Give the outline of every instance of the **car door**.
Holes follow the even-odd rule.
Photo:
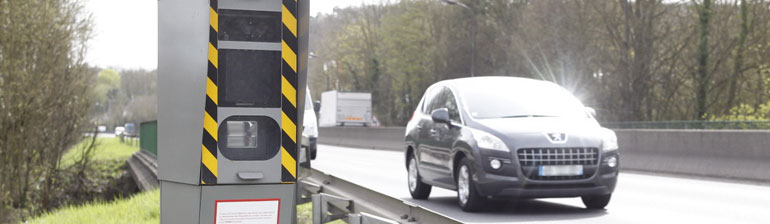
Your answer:
[[[433,132],[434,123],[431,117],[431,112],[443,105],[443,96],[440,94],[445,87],[432,87],[428,92],[428,96],[426,100],[421,121],[418,127],[419,131],[418,143],[418,156],[420,175],[429,182],[434,182],[443,176],[440,168],[442,165],[436,156],[435,148],[436,146],[436,136]]]
[[[433,155],[438,165],[437,167],[441,177],[436,180],[439,182],[450,185],[454,184],[454,181],[452,177],[452,168],[451,159],[454,142],[456,141],[459,135],[462,122],[460,118],[458,107],[453,92],[448,88],[443,88],[440,94],[441,102],[439,108],[445,108],[449,112],[451,124],[439,123],[434,122],[432,127],[431,134],[434,135],[433,151]]]

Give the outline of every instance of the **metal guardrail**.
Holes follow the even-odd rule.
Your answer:
[[[427,224],[438,223],[447,224],[462,223],[457,220],[417,205],[371,190],[317,170],[313,169],[311,176],[300,182],[298,198],[300,202],[307,202],[309,197],[313,204],[313,223],[318,224],[340,219],[352,224],[361,224],[365,223],[374,224],[408,223],[423,223]]]
[[[602,126],[612,129],[770,129],[770,121],[688,121],[642,121],[620,122],[603,122]]]

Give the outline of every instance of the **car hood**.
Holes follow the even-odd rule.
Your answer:
[[[601,132],[603,128],[594,119],[582,118],[542,117],[527,117],[523,118],[509,118],[491,119],[475,120],[480,124],[485,127],[486,131],[494,134],[500,138],[511,148],[538,147],[599,147],[601,144]],[[562,133],[566,134],[566,141],[562,142],[553,142],[549,140],[548,133]]]

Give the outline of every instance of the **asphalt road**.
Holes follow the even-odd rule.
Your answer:
[[[770,186],[688,178],[621,172],[618,185],[610,203],[605,210],[586,210],[579,198],[546,199],[490,202],[484,211],[479,213],[465,213],[456,205],[456,192],[433,187],[429,200],[415,200],[410,197],[407,187],[407,180],[403,154],[399,152],[351,148],[323,145],[319,145],[317,159],[312,162],[313,167],[328,174],[336,176],[387,195],[417,204],[467,223],[511,223],[526,222],[549,223],[555,222],[566,223],[770,223]]]

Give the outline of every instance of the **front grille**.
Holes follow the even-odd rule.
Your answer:
[[[518,149],[518,158],[521,166],[559,165],[596,165],[598,162],[598,148],[533,148],[529,149]]]
[[[596,171],[599,160],[599,152],[598,148],[592,148],[576,147],[574,148],[526,148],[517,150],[517,155],[522,172],[530,179],[537,180],[575,180],[590,178]],[[583,175],[573,176],[539,176],[538,171],[538,166],[550,166],[552,165],[583,165]]]

